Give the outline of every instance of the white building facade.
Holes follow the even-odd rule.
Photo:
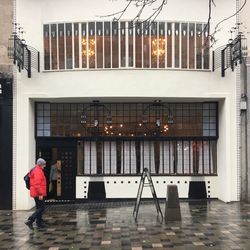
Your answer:
[[[17,72],[14,83],[14,126],[13,135],[14,141],[13,164],[13,209],[29,209],[32,204],[22,178],[34,164],[37,157],[44,157],[50,166],[55,161],[60,170],[57,179],[57,198],[63,200],[88,199],[90,183],[102,182],[105,188],[106,198],[135,198],[143,168],[149,168],[152,174],[157,196],[162,198],[166,196],[167,184],[177,184],[180,198],[189,198],[189,182],[204,182],[208,198],[217,198],[225,202],[240,200],[240,96],[240,79],[238,69],[226,71],[225,77],[221,77],[221,70],[212,71],[212,50],[228,43],[230,28],[236,25],[236,16],[222,23],[219,30],[215,35],[217,41],[213,48],[210,47],[207,35],[208,3],[204,1],[169,1],[152,24],[132,22],[136,14],[135,6],[127,10],[121,20],[115,23],[109,15],[123,9],[126,3],[121,1],[102,1],[60,0],[48,1],[16,0],[16,22],[24,26],[26,43],[40,51],[40,74],[32,70],[32,77],[28,79],[25,71]],[[236,0],[223,0],[216,3],[210,25],[210,34],[221,20],[237,11]],[[150,10],[146,10],[141,19],[150,17]],[[145,190],[144,197],[151,197],[151,193]]]

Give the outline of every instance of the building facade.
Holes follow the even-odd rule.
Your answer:
[[[13,209],[26,209],[32,206],[22,178],[34,164],[37,157],[44,157],[48,164],[46,172],[48,180],[51,170],[51,165],[56,164],[56,192],[50,195],[60,200],[88,199],[101,182],[103,191],[103,198],[135,198],[141,174],[144,168],[148,168],[152,175],[158,197],[165,197],[167,184],[177,184],[180,198],[190,198],[190,182],[205,182],[207,198],[217,198],[226,202],[240,200],[241,190],[240,177],[241,173],[240,134],[240,108],[241,84],[238,66],[234,72],[228,70],[223,78],[220,70],[213,71],[212,50],[227,44],[230,37],[229,29],[235,26],[237,15],[222,23],[219,30],[215,35],[217,42],[211,49],[208,24],[208,4],[195,0],[187,2],[170,0],[153,22],[147,20],[152,10],[146,9],[141,18],[145,21],[133,21],[137,12],[133,6],[125,12],[121,19],[116,21],[109,15],[123,9],[125,4],[120,1],[68,1],[64,0],[46,1],[16,0],[16,21],[24,27],[26,43],[40,52],[40,72],[31,71],[31,79],[24,70],[17,74],[13,86],[16,105],[13,110],[16,126],[13,131],[15,150],[13,154]],[[223,1],[216,3],[210,25],[211,34],[219,22],[237,11],[237,1]],[[150,192],[145,191],[144,197],[151,197]]]
[[[0,175],[4,177],[0,185],[0,209],[12,209],[12,122],[13,124],[12,117],[13,104],[12,95],[12,86],[13,70],[12,61],[8,57],[8,40],[12,33],[13,10],[13,6],[12,1],[4,0],[0,2],[0,67],[0,163]]]

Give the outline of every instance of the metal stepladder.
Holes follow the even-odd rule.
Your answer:
[[[158,217],[160,213],[162,219],[163,219],[163,215],[159,204],[158,198],[157,198],[153,183],[150,172],[149,172],[147,168],[144,168],[141,177],[139,187],[137,194],[136,204],[135,204],[133,212],[133,216],[135,217],[135,220],[137,220],[138,210],[139,212],[139,207],[141,202],[141,198],[144,186],[145,187],[150,187],[151,191],[157,211]],[[147,176],[148,181],[149,182],[145,183],[145,180]]]

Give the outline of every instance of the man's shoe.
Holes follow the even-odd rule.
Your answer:
[[[34,230],[33,226],[33,222],[29,220],[28,219],[25,223],[24,221],[25,225],[26,225],[30,228],[28,229]]]

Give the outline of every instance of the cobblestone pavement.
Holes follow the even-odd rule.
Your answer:
[[[48,249],[52,250],[63,249],[89,249],[93,250],[102,249],[130,249],[134,250],[155,249],[250,249],[250,204],[236,202],[227,204],[217,200],[213,200],[208,202],[194,202],[180,201],[182,219],[178,222],[166,222],[157,217],[156,209],[152,201],[143,202],[140,208],[137,221],[134,220],[133,214],[134,202],[90,203],[63,205],[49,205],[43,218],[48,222],[48,227],[44,229],[39,229],[34,226],[34,230],[30,230],[24,223],[26,219],[33,211],[0,211],[0,249]],[[164,212],[165,207],[164,202],[160,202],[161,207]]]

